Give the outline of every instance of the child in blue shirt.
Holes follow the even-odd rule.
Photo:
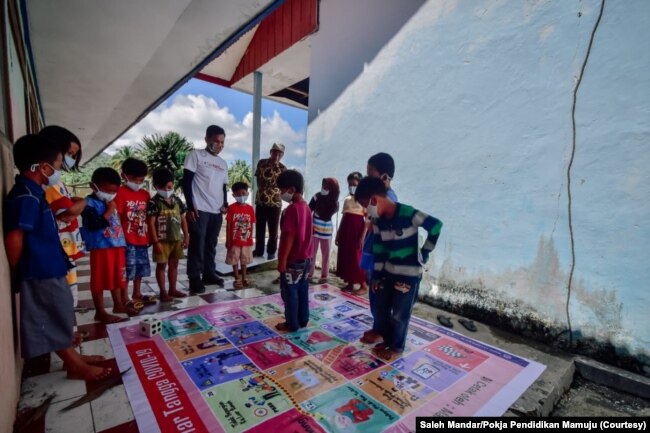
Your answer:
[[[82,356],[73,349],[73,336],[74,314],[72,295],[66,277],[70,264],[60,242],[54,216],[45,198],[43,186],[56,184],[59,180],[63,156],[59,149],[38,135],[26,135],[16,142],[13,149],[14,161],[20,173],[16,178],[16,183],[5,199],[4,212],[5,245],[12,278],[20,291],[20,329],[21,351],[23,358],[32,358],[54,351],[62,358],[69,379],[97,380],[107,377],[112,370],[89,364],[105,359],[100,356]]]
[[[121,321],[122,317],[110,314],[104,309],[103,292],[109,290],[113,299],[113,313],[119,313],[138,314],[133,304],[127,304],[128,300],[125,251],[126,243],[115,200],[116,195],[121,183],[120,175],[114,169],[107,167],[102,167],[95,170],[91,178],[91,186],[94,192],[86,197],[87,206],[82,213],[83,224],[81,231],[87,249],[90,253],[90,263],[91,269],[90,284],[91,292],[96,311],[95,319],[104,323],[113,323]]]

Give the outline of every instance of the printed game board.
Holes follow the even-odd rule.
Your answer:
[[[133,367],[123,378],[140,432],[280,432],[295,433],[318,432],[414,432],[416,416],[501,416],[545,369],[543,365],[511,354],[415,317],[411,320],[406,349],[400,358],[385,362],[372,356],[371,346],[359,343],[359,336],[373,325],[366,300],[324,285],[310,289],[310,321],[308,327],[293,333],[279,334],[273,326],[283,320],[284,307],[279,295],[222,302],[159,316],[163,326],[162,333],[151,338],[141,336],[137,322],[120,323],[107,327],[120,370]]]

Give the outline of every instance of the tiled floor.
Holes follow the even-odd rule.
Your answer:
[[[45,422],[32,424],[27,431],[37,433],[45,432],[58,433],[134,433],[138,431],[125,389],[121,383],[105,392],[97,399],[68,411],[61,410],[80,397],[93,390],[97,385],[79,380],[67,380],[62,369],[62,362],[55,354],[28,361],[24,369],[18,420],[28,418],[35,408],[54,394],[51,404],[45,416]],[[95,313],[89,287],[89,265],[87,259],[78,262],[79,288],[79,302],[76,312],[79,331],[87,331],[88,335],[80,347],[81,354],[103,355],[108,359],[102,364],[112,366],[115,376],[119,374],[113,355],[112,347],[107,335],[106,326],[93,320]],[[255,288],[232,291],[233,278],[225,276],[225,289],[218,286],[208,286],[205,294],[179,299],[172,303],[147,306],[140,315],[194,307],[226,300],[263,296],[263,292]],[[152,293],[158,294],[158,288],[154,277],[144,278],[142,288],[143,294]],[[187,290],[186,264],[184,259],[179,266],[179,289]],[[225,249],[219,246],[217,261],[225,257]],[[105,306],[112,306],[110,295],[107,291],[105,298]],[[218,271],[225,273],[229,270],[223,267]],[[256,259],[258,264],[265,260]]]

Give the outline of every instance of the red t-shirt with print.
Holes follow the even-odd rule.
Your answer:
[[[126,241],[129,244],[139,246],[147,246],[150,242],[147,224],[147,203],[150,198],[150,193],[143,189],[136,192],[127,186],[123,185],[118,190],[115,200],[117,211],[120,216],[122,226]]]
[[[253,245],[253,239],[252,235],[253,231],[253,224],[256,222],[254,209],[251,205],[247,204],[234,203],[229,205],[227,212],[226,219],[230,231],[228,234],[232,246],[240,247],[251,246]]]

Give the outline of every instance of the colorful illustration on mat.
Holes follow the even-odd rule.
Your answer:
[[[302,407],[315,415],[320,424],[330,431],[335,432],[339,431],[373,433],[381,432],[389,425],[399,419],[399,415],[385,407],[357,388],[349,385],[345,385],[329,391],[303,403]]]
[[[182,362],[182,365],[191,379],[198,388],[202,390],[230,381],[244,377],[251,374],[251,370],[245,367],[254,368],[254,365],[236,347],[190,360]]]
[[[306,352],[281,336],[239,347],[239,349],[261,369],[267,369],[305,356]]]
[[[334,348],[334,347],[345,344],[344,341],[321,330],[316,328],[308,328],[292,333],[286,334],[285,337],[304,350],[310,353],[314,353]]]
[[[301,433],[350,431],[368,433],[385,431],[391,433],[415,431],[416,416],[443,416],[502,415],[544,370],[544,366],[416,318],[409,327],[406,352],[388,364],[371,355],[373,346],[361,343],[358,337],[373,324],[368,309],[359,309],[363,301],[323,286],[310,294],[313,304],[309,327],[292,333],[275,333],[275,325],[283,321],[283,308],[277,295],[205,305],[161,318],[164,333],[150,338],[140,335],[138,323],[121,323],[107,327],[120,371],[133,368],[123,379],[140,432],[181,431],[228,433],[250,432]]]
[[[167,341],[168,346],[173,350],[179,360],[183,361],[192,358],[232,347],[232,344],[221,334],[215,330],[214,330],[172,338]]]
[[[192,334],[209,330],[212,328],[212,325],[199,315],[195,315],[186,317],[168,319],[162,321],[162,326],[163,328],[162,335],[164,339],[174,338],[175,337]]]

